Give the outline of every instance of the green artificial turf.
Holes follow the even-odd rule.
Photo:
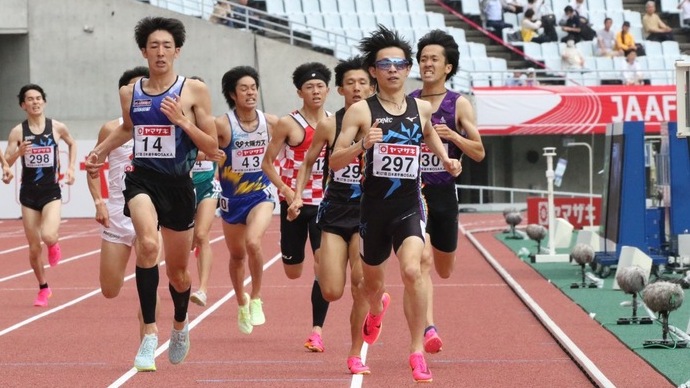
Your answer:
[[[572,283],[581,283],[581,267],[570,263],[531,263],[530,259],[524,255],[525,249],[534,254],[537,250],[537,243],[526,238],[521,240],[505,238],[510,234],[499,233],[494,236],[516,253],[516,258],[524,261],[531,266],[587,312],[604,327],[620,339],[625,344],[678,386],[690,379],[690,348],[643,348],[643,341],[662,339],[662,326],[659,321],[649,325],[616,325],[618,318],[626,318],[632,316],[632,305],[622,306],[621,302],[632,302],[632,296],[612,288],[615,275],[615,268],[611,269],[611,274],[606,277],[602,288],[584,288],[574,289],[570,288]],[[683,331],[688,331],[690,312],[690,300],[687,289],[685,302],[680,308],[669,315],[669,324]],[[649,317],[646,309],[641,305],[637,312],[637,317]],[[557,253],[570,253],[569,249],[558,249]],[[548,247],[548,240],[544,239],[541,246]],[[652,275],[650,281],[654,281],[656,276]],[[677,338],[670,334],[669,339]],[[577,237],[572,237],[573,244]],[[592,271],[587,266],[586,271]],[[669,273],[669,277],[675,276]]]

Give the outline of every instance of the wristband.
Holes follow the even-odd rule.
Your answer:
[[[366,151],[369,149],[365,148],[364,143],[364,138],[362,138],[360,145],[361,145],[361,149],[364,151]]]

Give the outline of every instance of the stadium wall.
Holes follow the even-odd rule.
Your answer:
[[[318,60],[333,69],[337,61],[334,57],[257,35],[250,32],[213,24],[201,19],[179,14],[133,0],[0,0],[0,79],[4,92],[0,94],[0,139],[6,139],[10,128],[24,118],[24,113],[17,105],[16,94],[22,85],[30,82],[42,85],[47,95],[46,114],[67,124],[76,139],[94,139],[102,123],[120,115],[117,82],[123,70],[146,64],[134,41],[133,30],[137,21],[146,16],[176,17],[184,22],[187,30],[187,40],[175,65],[177,72],[187,76],[196,75],[205,79],[211,92],[214,115],[220,115],[228,109],[221,92],[221,78],[226,71],[237,65],[250,65],[256,67],[260,75],[262,94],[261,109],[282,116],[302,105],[291,82],[291,73],[299,64]],[[332,81],[331,92],[326,106],[331,112],[339,109],[343,104]],[[419,81],[412,81],[409,88],[419,87]]]

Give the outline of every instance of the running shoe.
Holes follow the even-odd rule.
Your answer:
[[[148,371],[156,371],[155,358],[155,352],[158,346],[158,338],[156,334],[146,334],[143,338],[134,362],[134,366],[139,372]]]
[[[48,260],[51,267],[58,265],[61,259],[61,251],[59,243],[57,243],[47,248],[49,249],[48,250]]]
[[[431,382],[433,381],[431,373],[427,366],[424,356],[421,352],[415,352],[410,355],[409,359],[409,363],[412,370],[413,379],[417,382]]]
[[[252,319],[250,311],[250,298],[248,294],[244,292],[244,300],[248,302],[244,305],[238,306],[238,326],[241,333],[246,334],[250,334],[253,330]]]
[[[348,368],[352,374],[359,375],[369,375],[371,372],[369,367],[363,364],[362,359],[358,356],[349,356],[347,362]]]
[[[251,324],[254,326],[263,325],[266,321],[265,316],[263,312],[262,305],[263,303],[260,298],[255,299],[251,299],[249,306],[250,313],[251,319]]]
[[[427,328],[424,335],[424,349],[426,353],[432,354],[436,354],[442,350],[442,341],[437,332],[435,326],[432,325]]]
[[[383,308],[380,314],[376,316],[371,314],[370,312],[366,315],[363,326],[362,331],[363,340],[370,345],[375,343],[379,337],[381,330],[382,324],[382,320],[390,302],[390,296],[388,293],[384,293],[381,300],[382,300]]]
[[[175,365],[182,363],[185,359],[190,349],[189,326],[186,319],[183,329],[177,330],[173,328],[171,334],[168,354],[170,363]]]
[[[312,352],[324,352],[325,349],[324,346],[321,335],[315,332],[312,332],[305,342],[303,346]]]
[[[207,303],[207,297],[205,293],[205,292],[198,290],[193,293],[190,297],[190,301],[202,307],[205,307]]]
[[[52,292],[50,288],[48,287],[49,288],[40,289],[34,302],[34,306],[41,307],[46,307],[48,304],[48,298],[52,297]]]

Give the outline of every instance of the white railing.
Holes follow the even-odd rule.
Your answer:
[[[529,196],[547,197],[548,191],[546,190],[527,189],[487,186],[475,185],[456,185],[457,188],[464,192],[466,191],[475,190],[479,192],[479,199],[477,204],[482,205],[493,203],[522,203]],[[588,198],[590,197],[589,193],[558,191],[554,191],[554,196],[565,197],[584,197]],[[492,198],[496,196],[489,196],[491,199],[487,201],[484,200],[486,192],[496,192],[504,194],[503,198],[507,198],[507,201],[497,201]],[[595,198],[601,197],[601,195],[591,195]],[[461,204],[464,205],[471,205],[469,204]],[[518,196],[521,198],[516,198]]]

